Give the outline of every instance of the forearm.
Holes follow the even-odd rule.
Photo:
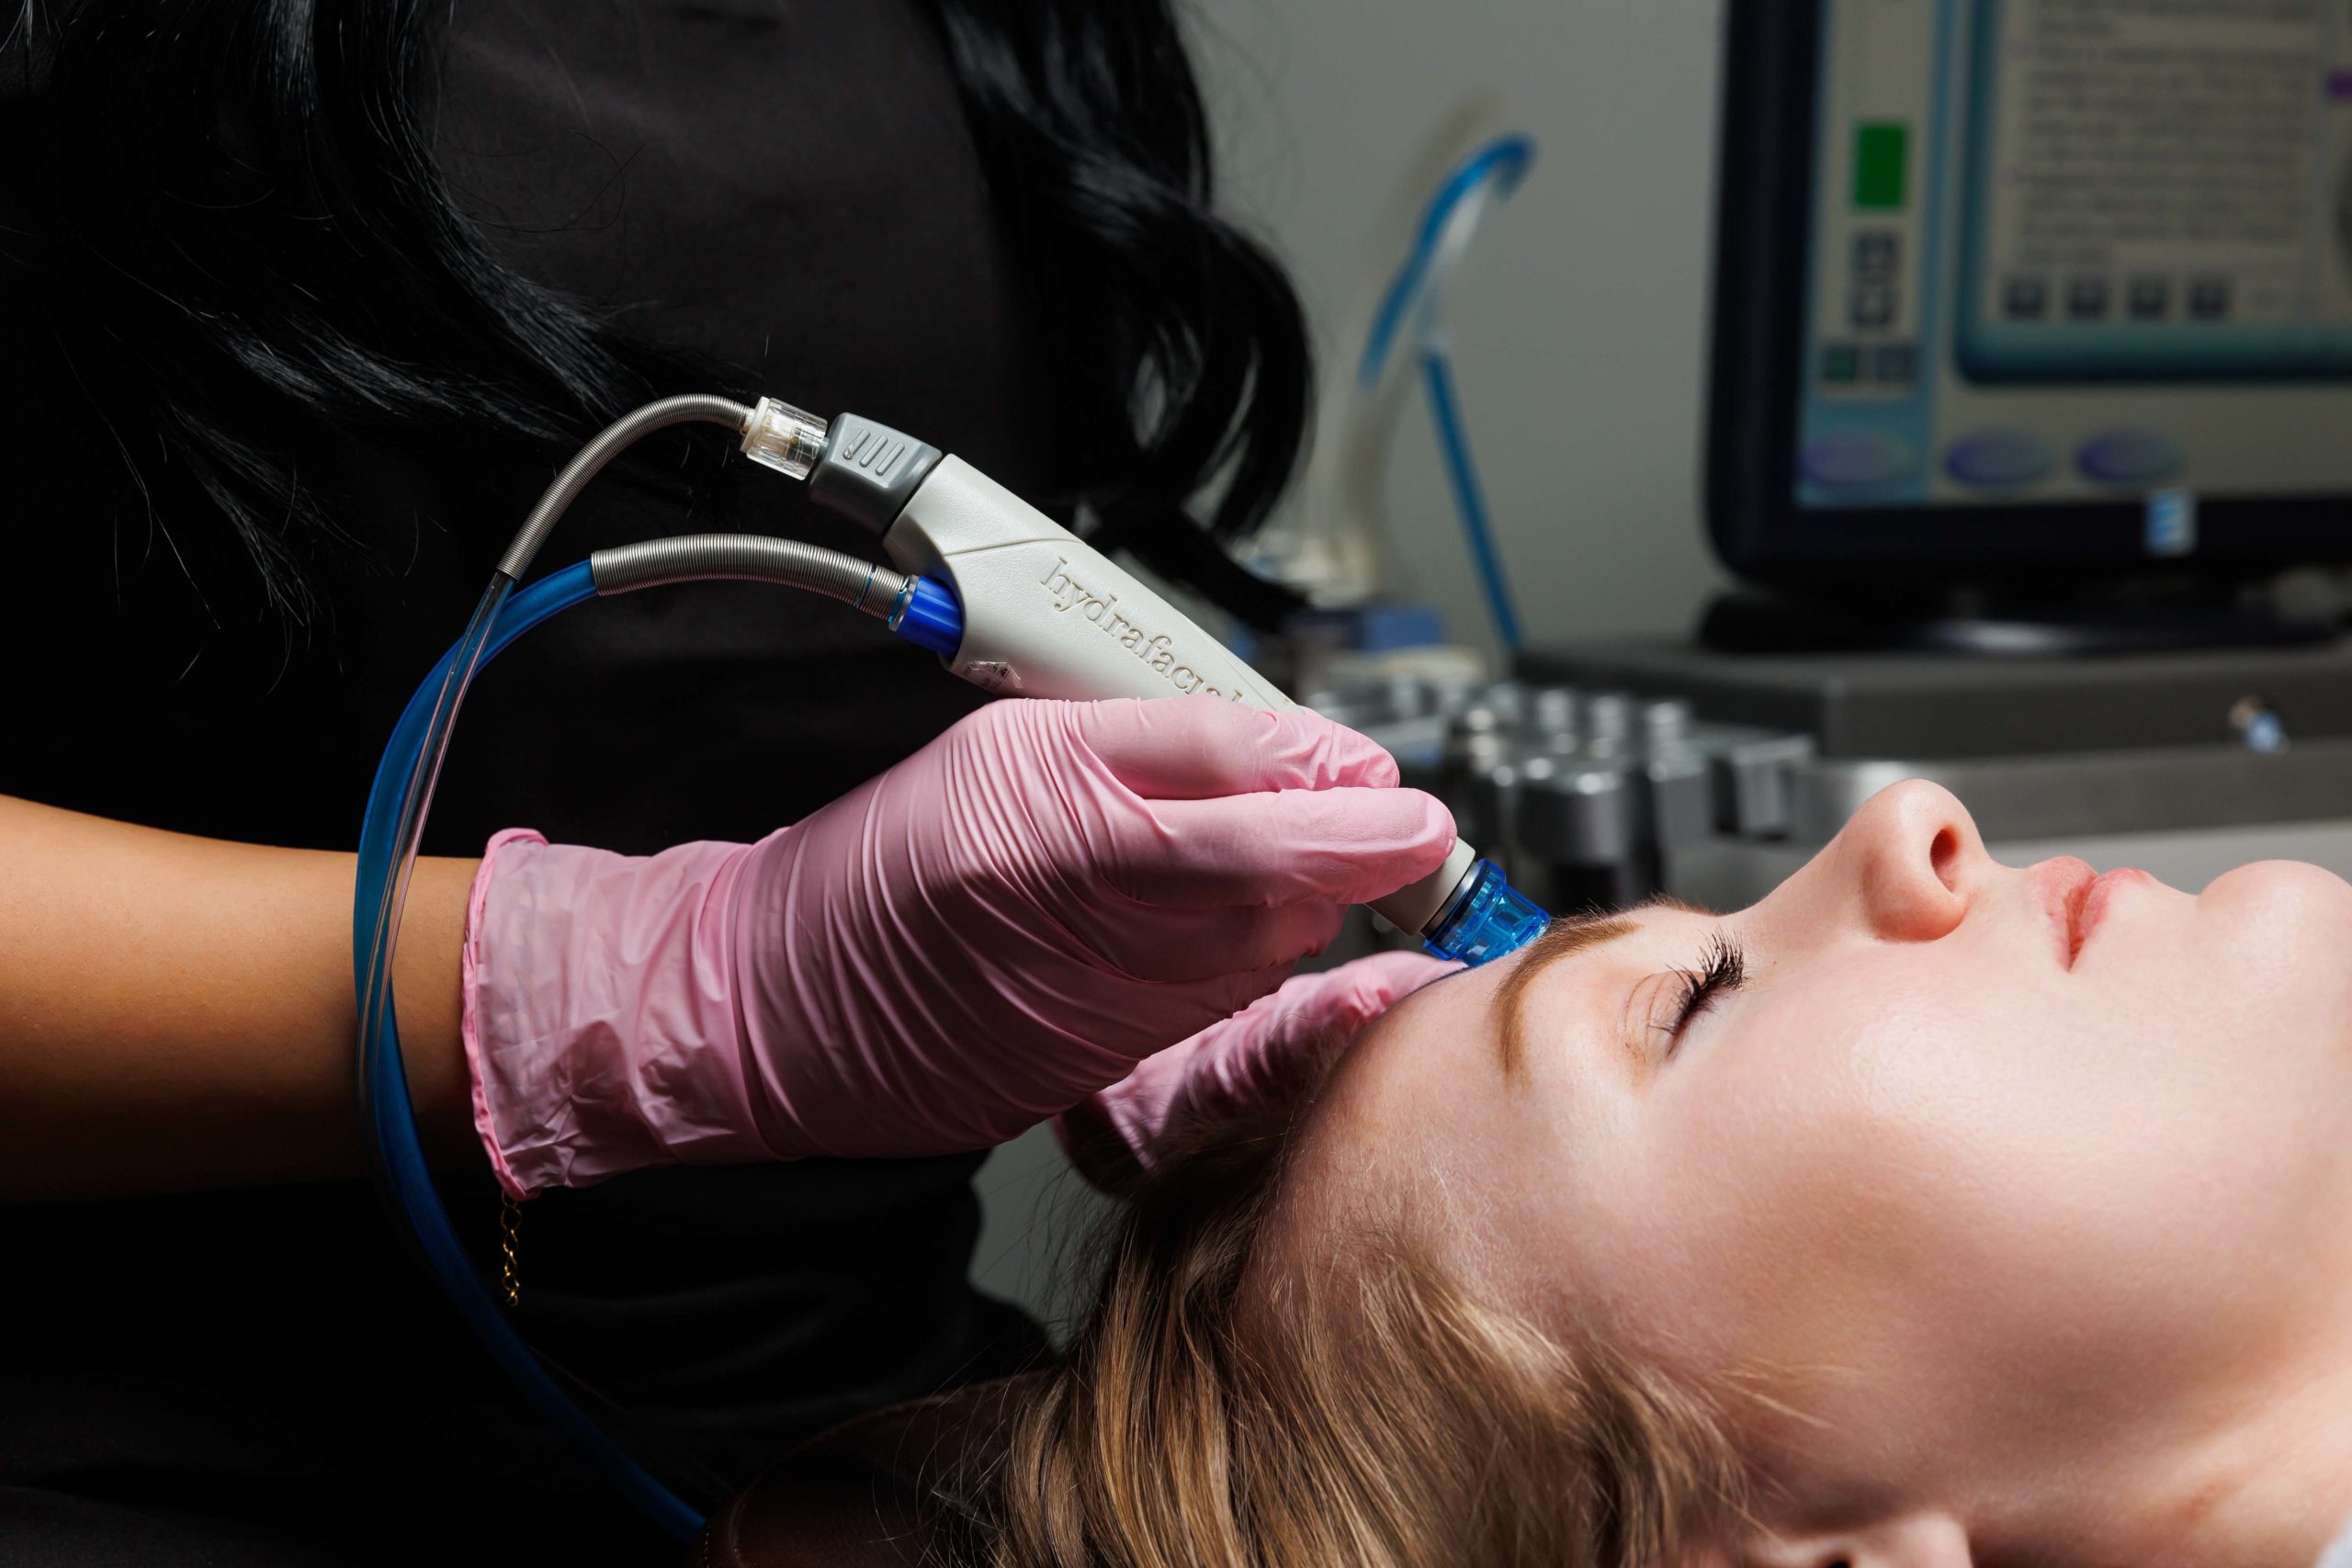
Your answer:
[[[223,842],[142,829],[0,797],[0,1201],[96,1196],[351,1175],[362,1169],[352,1060],[356,1011],[349,954],[355,857]],[[479,1159],[458,1029],[460,948],[472,861],[422,860],[411,886],[393,979],[407,1071],[426,1142],[440,1159]]]

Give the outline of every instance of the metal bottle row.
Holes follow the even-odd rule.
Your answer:
[[[1514,884],[1555,912],[1632,904],[1662,890],[1667,855],[1714,835],[1773,840],[1790,833],[1794,777],[1815,750],[1806,735],[1696,720],[1688,702],[1510,681],[1482,683],[1400,679],[1312,694],[1307,705],[1379,740],[1397,758],[1407,784],[1431,791],[1448,803],[1464,837],[1504,867]]]

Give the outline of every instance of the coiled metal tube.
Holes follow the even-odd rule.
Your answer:
[[[645,406],[609,425],[575,456],[546,491],[498,564],[498,570],[519,583],[544,541],[569,505],[603,468],[628,446],[654,431],[684,423],[712,423],[732,428],[740,434],[748,427],[753,411],[730,400],[714,395],[692,394],[665,399]]]
[[[608,595],[686,581],[726,579],[764,581],[803,589],[842,602],[878,618],[887,616],[906,588],[908,579],[891,569],[840,552],[795,540],[747,535],[707,534],[662,538],[595,551],[589,561],[598,594]]]

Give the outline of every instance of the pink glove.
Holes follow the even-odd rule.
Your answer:
[[[1121,1081],[1089,1097],[1056,1119],[1055,1130],[1072,1163],[1091,1185],[1116,1193],[1134,1184],[1173,1145],[1200,1128],[1292,1100],[1314,1087],[1338,1053],[1370,1021],[1418,988],[1461,967],[1419,953],[1391,951],[1315,974],[1295,976],[1240,1012],[1147,1059]]]
[[[913,757],[800,823],[749,846],[698,842],[639,859],[504,832],[491,841],[474,886],[464,964],[464,1036],[474,1082],[475,1120],[503,1183],[515,1196],[666,1162],[720,1163],[812,1156],[912,1156],[989,1147],[1123,1077],[1136,1061],[1243,1008],[1335,936],[1344,905],[1375,898],[1434,870],[1453,845],[1452,820],[1431,796],[1397,788],[1395,763],[1372,741],[1305,711],[1276,715],[1199,697],[1091,704],[1002,700],[969,716]]]

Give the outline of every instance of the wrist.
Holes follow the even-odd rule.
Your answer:
[[[509,829],[493,835],[485,847],[470,886],[461,950],[459,1035],[466,1065],[472,1123],[503,1191],[518,1200],[531,1193],[508,1160],[498,1135],[492,1107],[485,1088],[481,980],[486,963],[484,949],[488,926],[484,909],[503,852],[518,844],[546,845],[546,838],[531,829]]]
[[[462,1030],[480,1134],[504,1190],[522,1198],[552,1186],[584,1186],[632,1169],[672,1163],[738,1163],[775,1157],[758,1123],[741,1024],[732,933],[739,886],[753,846],[692,842],[647,858],[548,842],[536,832],[499,834],[478,872],[465,946]]]

